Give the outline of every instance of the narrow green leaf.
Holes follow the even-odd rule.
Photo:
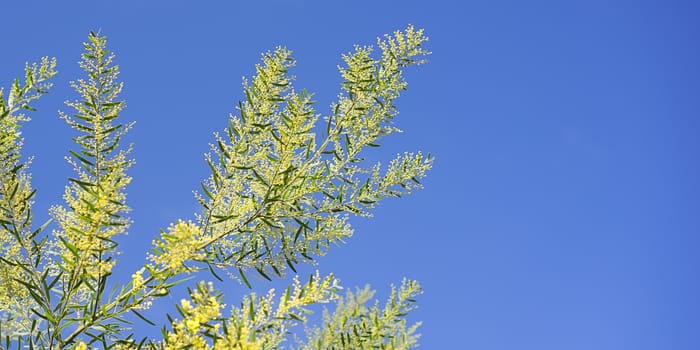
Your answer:
[[[71,253],[75,258],[79,258],[79,253],[77,248],[67,240],[63,237],[59,236],[59,239],[64,245]],[[83,232],[78,231],[81,233]]]
[[[264,271],[260,266],[255,266],[256,271],[264,278],[268,280],[268,281],[272,281],[272,280]]]
[[[255,169],[251,169],[253,174],[257,180],[263,184],[263,185],[268,186],[269,186],[267,182]]]
[[[251,321],[255,319],[255,311],[253,301],[253,297],[249,298],[249,312],[248,316]]]
[[[134,309],[130,310],[137,316],[141,319],[143,320],[152,326],[155,326],[155,323],[151,321],[147,318],[145,317],[140,313]]]
[[[222,222],[227,221],[236,217],[238,216],[233,214],[231,215],[220,216],[218,215],[211,215],[213,216],[211,217],[215,219],[211,221],[211,224],[217,224]]]
[[[238,270],[241,277],[246,286],[250,289],[252,289],[252,287],[248,280],[243,272],[243,271],[239,266]]]
[[[253,169],[253,166],[247,166],[235,165],[231,165],[235,168],[241,170],[248,170]]]
[[[290,269],[295,273],[297,273],[297,271],[292,262],[287,256],[285,256],[285,260]]]
[[[24,164],[20,164],[18,165],[17,165],[10,170],[9,173],[14,174],[16,174],[23,166],[24,168]]]
[[[212,275],[218,280],[218,281],[223,282],[223,279],[216,273],[211,265],[212,264],[207,264],[207,266]]]
[[[86,159],[73,150],[69,150],[69,153],[80,160],[82,162],[92,167],[94,167],[94,163]]]

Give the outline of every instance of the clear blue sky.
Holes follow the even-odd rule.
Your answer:
[[[140,263],[157,230],[198,210],[191,193],[208,173],[202,157],[214,131],[222,130],[237,100],[242,98],[241,76],[250,76],[261,52],[282,44],[293,50],[298,61],[296,86],[315,92],[320,112],[338,95],[340,54],[351,50],[354,43],[372,44],[375,37],[410,24],[426,29],[433,54],[428,65],[408,71],[409,89],[399,101],[398,125],[406,132],[388,139],[375,156],[386,159],[403,150],[428,150],[437,157],[434,170],[424,182],[425,189],[405,199],[382,202],[373,219],[355,220],[356,236],[319,261],[321,271],[334,271],[345,286],[373,285],[381,296],[404,276],[420,280],[426,290],[411,320],[422,320],[422,349],[698,349],[700,345],[700,140],[700,7],[693,1],[352,1],[92,1],[12,1],[1,6],[3,35],[0,53],[0,86],[8,86],[25,64],[46,55],[58,57],[60,73],[50,94],[42,99],[25,130],[25,153],[36,155],[33,168],[39,218],[45,218],[48,205],[59,201],[70,169],[63,159],[71,146],[69,129],[56,115],[64,100],[75,98],[67,82],[81,76],[76,63],[89,30],[102,29],[121,67],[127,105],[123,118],[138,121],[130,137],[135,144],[134,181],[128,192],[134,222],[130,235],[122,240],[124,276]],[[174,298],[156,305],[150,314],[158,319]],[[157,328],[139,327],[140,334],[159,334]],[[246,288],[230,283],[233,297]],[[263,290],[270,285],[258,279],[253,284]]]

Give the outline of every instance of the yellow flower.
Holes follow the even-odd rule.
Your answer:
[[[171,225],[168,229],[167,233],[161,235],[160,239],[156,240],[155,245],[161,250],[157,255],[151,256],[151,260],[157,264],[177,272],[187,271],[187,268],[183,264],[188,260],[200,259],[204,257],[203,253],[198,251],[201,234],[201,228],[190,221],[184,221],[180,220],[175,224]]]
[[[185,322],[186,327],[189,332],[194,333],[198,331],[199,330],[200,324],[197,320],[191,319]]]
[[[132,286],[134,290],[138,290],[139,288],[140,290],[143,285],[144,281],[142,274],[145,270],[143,268],[132,274]]]

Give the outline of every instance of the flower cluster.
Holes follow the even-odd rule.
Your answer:
[[[404,316],[415,308],[415,298],[423,292],[419,283],[413,280],[404,279],[399,288],[392,287],[392,292],[384,307],[380,308],[378,303],[370,304],[375,293],[367,286],[354,292],[348,292],[344,298],[339,299],[335,312],[324,314],[324,323],[319,327],[313,328],[308,331],[309,341],[299,349],[305,350],[318,349],[407,349],[417,346],[417,341],[420,335],[416,331],[420,323],[408,326]]]
[[[184,264],[190,260],[196,260],[204,258],[204,253],[200,251],[199,246],[201,243],[202,233],[200,227],[190,221],[184,221],[180,220],[175,224],[171,225],[166,232],[162,232],[160,238],[154,241],[153,253],[148,257],[157,267],[167,269],[174,274],[192,270]]]
[[[168,333],[165,339],[164,349],[169,350],[181,349],[189,347],[196,349],[209,349],[210,347],[199,330],[203,328],[215,332],[219,329],[220,324],[212,325],[209,323],[219,318],[221,314],[220,310],[224,307],[220,302],[221,296],[216,294],[211,283],[205,284],[203,282],[197,285],[197,289],[190,293],[191,301],[182,299],[178,309],[184,319],[173,323],[173,331]]]
[[[315,274],[311,276],[308,282],[302,285],[297,275],[294,277],[292,287],[288,288],[284,295],[280,297],[279,306],[275,313],[275,317],[282,318],[289,318],[291,313],[297,310],[306,311],[302,308],[307,305],[318,303],[326,303],[338,298],[337,292],[342,289],[338,284],[338,280],[331,274],[323,278],[317,270]],[[302,318],[304,317],[295,315],[294,318]]]
[[[26,248],[30,246],[34,235],[32,207],[35,190],[31,183],[31,175],[27,171],[31,160],[21,161],[21,149],[24,143],[21,130],[22,124],[30,119],[24,112],[33,110],[32,103],[45,94],[52,85],[48,80],[55,74],[56,60],[43,57],[40,63],[26,64],[24,82],[17,78],[6,93],[0,87],[0,258],[0,326],[0,336],[12,338],[17,334],[26,334],[31,329],[34,315],[30,310],[37,305],[30,296],[29,290],[21,282],[39,282],[32,270],[33,262],[26,253]]]

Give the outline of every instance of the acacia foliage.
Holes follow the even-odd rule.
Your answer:
[[[223,132],[217,133],[205,160],[212,174],[202,182],[196,198],[203,209],[192,218],[175,221],[154,240],[146,265],[134,272],[129,282],[110,279],[118,261],[118,236],[128,232],[130,223],[125,190],[132,178],[126,172],[134,161],[130,156],[131,145],[122,145],[122,138],[134,124],[119,120],[126,103],[118,98],[124,84],[118,81],[119,69],[103,35],[90,32],[79,64],[87,76],[71,83],[79,99],[65,103],[72,111],[59,114],[77,134],[68,159],[76,174],[68,180],[62,204],[51,207],[52,222],[35,227],[31,210],[35,191],[28,171],[29,161],[21,161],[21,124],[29,120],[22,111],[33,110],[31,103],[50,89],[49,79],[56,73],[55,60],[43,59],[39,64],[27,65],[23,84],[16,79],[6,98],[0,89],[0,336],[6,348],[12,345],[57,349],[69,348],[246,349],[274,349],[289,345],[305,349],[409,348],[417,345],[416,325],[407,325],[406,318],[421,290],[417,281],[405,280],[391,295],[384,307],[370,303],[373,293],[368,287],[344,294],[335,276],[316,273],[303,282],[297,276],[281,295],[251,293],[224,316],[221,293],[206,281],[190,286],[190,298],[177,304],[178,315],[162,328],[162,339],[134,339],[130,332],[129,312],[149,323],[146,310],[154,300],[169,294],[188,274],[207,269],[217,280],[222,271],[252,289],[247,275],[254,273],[268,279],[278,278],[321,255],[353,234],[349,216],[370,216],[372,208],[384,198],[402,196],[421,186],[419,181],[432,166],[432,158],[419,152],[399,154],[384,167],[379,163],[367,165],[363,155],[367,148],[376,147],[384,136],[400,131],[392,122],[398,113],[395,101],[407,86],[402,73],[407,66],[425,63],[424,32],[410,27],[378,39],[379,54],[370,46],[359,46],[343,56],[341,93],[325,116],[315,111],[312,93],[294,90],[289,72],[295,63],[290,50],[280,47],[264,54],[253,78],[243,81],[244,96]],[[336,310],[326,309],[321,326],[308,325],[306,315],[313,304],[333,302]],[[308,335],[290,340],[290,328],[303,323]]]

